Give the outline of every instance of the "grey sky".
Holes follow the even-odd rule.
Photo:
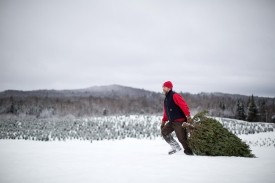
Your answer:
[[[0,0],[0,91],[11,89],[29,90],[38,89],[76,89],[97,85],[120,84],[160,92],[163,81],[170,80],[174,83],[176,91],[196,93],[201,92],[221,92],[275,97],[275,1],[269,0],[255,0],[195,1],[173,0],[169,1],[159,0],[140,0],[136,1],[126,0],[77,0],[73,1],[63,0]]]

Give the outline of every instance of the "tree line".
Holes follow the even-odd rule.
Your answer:
[[[124,96],[123,98],[93,97],[95,96],[83,97],[39,97],[35,96],[29,97],[14,97],[13,96],[6,98],[0,98],[0,114],[28,115],[35,116],[38,118],[45,118],[53,116],[57,116],[62,117],[69,115],[77,117],[90,116],[115,115],[134,114],[153,114],[158,113],[163,109],[159,104],[159,100],[153,97],[152,99],[145,97],[147,96],[133,98],[128,96]]]
[[[224,117],[242,120],[253,122],[259,121],[264,122],[275,122],[275,98],[259,97],[253,95],[249,96],[238,95],[218,93],[205,93],[195,94],[185,93],[181,93],[189,104],[191,109],[196,112],[204,110],[208,110],[211,116]]]
[[[63,116],[71,115],[76,117],[91,116],[119,115],[136,114],[156,114],[161,115],[163,110],[163,103],[164,95],[160,93],[148,92],[148,94],[138,95],[137,96],[129,95],[101,96],[93,96],[92,94],[89,96],[59,96],[55,97],[43,96],[4,96],[0,97],[0,114],[26,115],[30,115],[39,118],[46,118],[54,116],[65,117]],[[275,98],[270,98],[251,96],[236,95],[217,93],[205,93],[193,94],[180,92],[188,104],[192,114],[195,114],[200,111],[207,110],[211,116],[232,118],[249,121],[275,122]]]

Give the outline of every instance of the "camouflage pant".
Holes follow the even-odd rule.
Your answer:
[[[177,142],[173,137],[171,134],[174,130],[179,141],[182,145],[185,151],[190,151],[190,149],[188,145],[187,137],[187,133],[186,129],[182,127],[182,123],[184,122],[169,122],[161,129],[161,133],[166,142],[173,148],[171,149],[181,149],[179,144]]]

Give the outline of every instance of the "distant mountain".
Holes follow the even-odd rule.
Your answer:
[[[99,96],[109,97],[116,96],[125,96],[134,97],[151,96],[152,94],[156,94],[156,92],[154,92],[142,89],[135,88],[119,85],[109,85],[105,86],[95,86],[84,89],[76,90],[74,91],[77,92],[82,93],[82,95],[86,95]]]
[[[156,92],[146,91],[148,90],[134,88],[120,85],[114,85],[116,84],[112,85],[100,86],[95,86],[87,88],[82,89],[64,90],[37,90],[29,91],[11,90],[7,90],[3,92],[0,92],[0,97],[32,97],[87,97],[91,96],[96,97],[124,97],[122,96],[137,97],[145,96],[149,97],[153,95],[153,94],[157,94]]]

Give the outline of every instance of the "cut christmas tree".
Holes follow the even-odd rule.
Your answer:
[[[193,117],[194,121],[193,126],[187,127],[190,133],[190,137],[188,138],[188,142],[190,147],[196,155],[217,156],[228,156],[251,157],[256,157],[251,152],[250,148],[248,145],[235,135],[222,126],[218,121],[212,118],[206,116],[207,112],[200,112]]]

